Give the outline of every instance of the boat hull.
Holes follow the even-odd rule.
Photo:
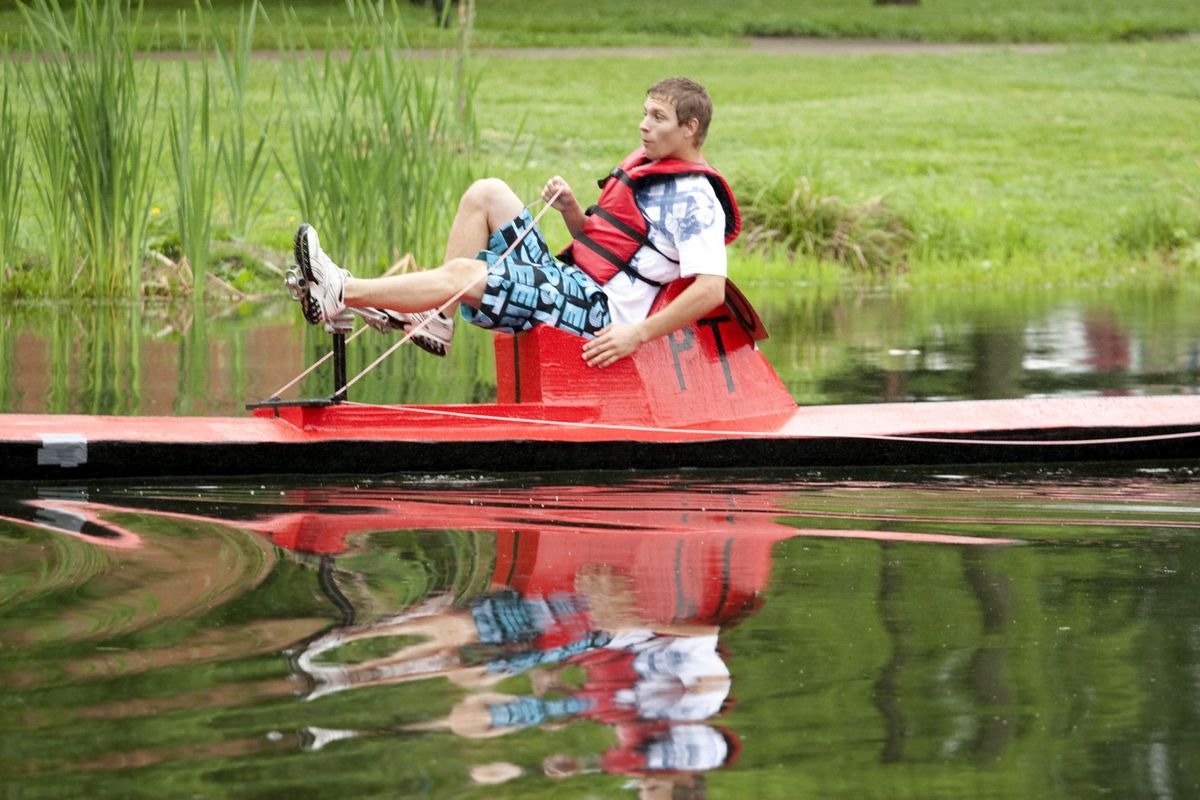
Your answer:
[[[756,428],[749,419],[741,429],[707,426],[682,429],[588,421],[588,414],[530,405],[427,406],[403,407],[341,405],[278,408],[269,416],[234,418],[112,417],[44,415],[0,415],[0,477],[6,480],[282,474],[489,472],[711,468],[791,468],[1178,460],[1195,459],[1200,443],[1200,397],[1158,397],[980,401],[799,407],[784,422]]]

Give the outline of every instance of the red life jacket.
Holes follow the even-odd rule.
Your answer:
[[[597,204],[588,209],[582,230],[559,256],[560,261],[576,265],[603,286],[621,271],[658,288],[662,284],[641,275],[631,265],[634,256],[643,246],[655,249],[648,236],[649,222],[636,203],[635,189],[648,182],[674,176],[703,175],[708,179],[725,213],[725,244],[734,241],[741,229],[740,213],[730,187],[723,177],[704,161],[699,163],[675,159],[648,161],[643,148],[638,148],[599,182],[602,191]]]

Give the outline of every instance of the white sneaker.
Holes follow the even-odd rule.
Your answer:
[[[443,357],[448,354],[454,331],[454,320],[435,310],[416,312],[400,312],[384,310],[394,328],[407,332],[417,325],[424,325],[410,340],[416,345],[434,355]]]
[[[295,235],[294,254],[304,281],[298,294],[304,316],[309,323],[316,324],[327,321],[345,310],[344,295],[344,282],[349,273],[335,264],[320,247],[318,235],[314,228],[307,224],[302,224]]]
[[[366,324],[385,334],[395,331],[405,332],[432,316],[432,320],[411,338],[412,343],[434,355],[444,357],[448,353],[454,329],[454,321],[433,310],[421,312],[398,312],[393,310],[368,307],[351,307],[347,309],[362,318]]]
[[[389,313],[396,313],[394,312],[386,312],[380,309],[371,307],[348,307],[348,311],[358,316],[368,325],[372,327],[381,333],[386,334],[391,333],[395,328],[392,323]]]

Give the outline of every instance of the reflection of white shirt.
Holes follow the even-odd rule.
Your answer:
[[[605,647],[634,653],[633,667],[639,678],[634,687],[617,691],[614,696],[618,703],[635,707],[640,719],[701,720],[717,715],[730,690],[729,671],[716,649],[718,639],[716,634],[700,636],[663,636],[640,630],[619,634]],[[692,689],[704,678],[719,678],[703,691]]]
[[[724,764],[729,754],[728,743],[718,731],[704,725],[685,724],[672,726],[667,736],[652,742],[646,747],[646,767],[651,770],[668,771],[704,771],[717,768]]]
[[[664,285],[677,278],[705,274],[726,276],[727,262],[724,239],[725,214],[708,179],[697,174],[654,181],[636,191],[636,202],[649,223],[649,238],[656,248],[643,247],[635,254],[632,265],[639,273]],[[609,308],[614,322],[633,324],[645,319],[659,289],[624,272],[618,272],[603,288],[609,300]]]

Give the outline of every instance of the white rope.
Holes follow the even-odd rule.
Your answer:
[[[1200,438],[1200,430],[1177,433],[1091,439],[1041,440],[1019,440],[977,439],[876,434],[799,434],[775,431],[744,431],[715,429],[671,428],[622,424],[576,422],[475,413],[413,406],[394,406],[351,402],[346,405],[476,420],[583,429],[662,434],[681,434],[705,437],[770,438],[790,439],[807,438],[815,439],[834,438],[942,444],[1041,446],[1119,444],[1194,438]]]
[[[269,399],[274,400],[279,399],[280,395],[310,374],[334,355],[334,351],[332,349],[315,362],[309,367],[282,387],[271,394]],[[365,324],[345,339],[346,344],[351,342],[368,329]]]

